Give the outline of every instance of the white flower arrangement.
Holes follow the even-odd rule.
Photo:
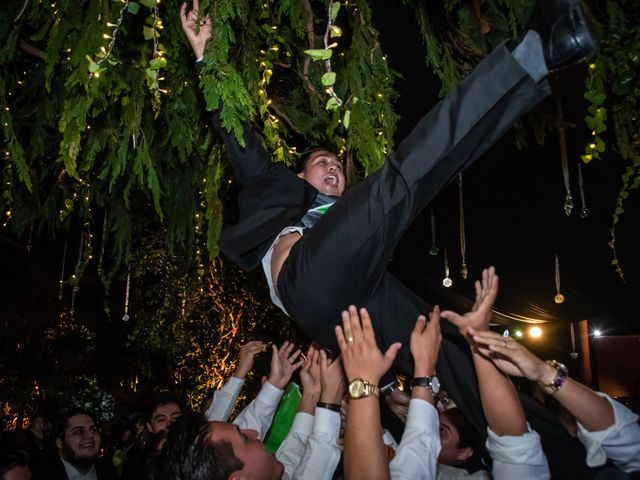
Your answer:
[[[95,379],[83,377],[81,381],[85,386],[79,389],[71,397],[69,404],[70,408],[78,408],[86,410],[92,413],[95,417],[96,422],[111,420],[114,416],[115,410],[115,403],[112,396],[99,388]]]

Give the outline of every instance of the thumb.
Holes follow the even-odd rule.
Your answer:
[[[452,311],[445,310],[440,313],[440,316],[445,319],[457,326],[460,324],[463,319],[463,317],[457,313]]]
[[[393,362],[395,359],[398,351],[401,347],[402,345],[400,342],[396,342],[389,347],[385,353],[384,356],[389,362]]]

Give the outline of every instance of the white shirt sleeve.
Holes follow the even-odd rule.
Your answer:
[[[340,429],[340,413],[324,408],[316,408],[315,413],[313,427],[313,431],[308,438],[306,447],[300,463],[293,473],[293,480],[331,480],[340,460],[341,454],[341,450],[337,443]]]
[[[250,429],[258,431],[258,439],[263,440],[269,428],[278,405],[283,395],[284,391],[272,385],[267,380],[254,400],[247,405],[240,413],[232,423],[243,429]]]
[[[437,410],[429,402],[419,399],[411,399],[404,431],[401,441],[397,449],[396,454],[390,463],[390,469],[391,479],[396,480],[404,479],[411,480],[425,479],[432,480],[436,478],[437,460],[440,449],[439,422]]]
[[[305,451],[307,444],[308,437],[312,433],[314,421],[314,417],[308,413],[298,412],[295,417],[291,428],[275,454],[275,456],[283,465],[285,469],[281,480],[291,480],[293,477],[293,473],[300,463]]]
[[[209,421],[216,421],[227,422],[232,412],[245,380],[232,376],[225,383],[220,389],[215,391],[213,395],[213,401],[205,415]]]
[[[535,480],[550,479],[550,473],[546,457],[542,450],[539,433],[530,430],[527,424],[528,432],[520,436],[497,436],[489,427],[486,446],[493,460],[493,467],[492,472],[494,480],[526,479]]]
[[[591,467],[603,465],[608,460],[621,469],[628,473],[640,471],[640,426],[637,421],[639,417],[620,403],[612,399],[604,393],[596,392],[600,396],[607,399],[612,406],[615,420],[613,425],[604,430],[592,432],[587,430],[583,425],[577,422],[577,437],[583,444],[587,451],[586,463]]]

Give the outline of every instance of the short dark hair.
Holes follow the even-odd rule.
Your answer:
[[[12,469],[16,467],[29,466],[27,454],[23,451],[18,449],[14,449],[5,451],[0,450],[0,479],[8,472]]]
[[[158,392],[154,397],[148,410],[147,421],[151,421],[153,416],[153,412],[159,407],[173,403],[177,405],[182,413],[186,412],[185,411],[184,405],[178,396],[172,392]]]
[[[459,439],[458,446],[461,448],[471,447],[475,450],[483,442],[483,438],[467,420],[461,412],[459,408],[455,407],[445,411],[445,413],[456,427],[458,431]]]
[[[212,442],[208,440],[211,430],[211,426],[205,416],[195,412],[191,412],[179,419],[170,426],[168,435],[160,453],[150,462],[147,476],[147,480],[227,480],[232,473],[243,468],[244,464],[240,459],[236,457],[229,442]]]
[[[90,417],[95,423],[96,421],[94,415],[90,411],[83,409],[77,408],[73,408],[64,412],[62,416],[58,420],[56,425],[55,434],[55,439],[64,440],[65,433],[69,425],[69,421],[71,417],[78,415],[86,415]]]
[[[308,161],[313,154],[320,151],[324,151],[332,153],[337,156],[338,155],[333,148],[328,146],[318,145],[317,146],[311,147],[301,152],[296,162],[296,173],[303,172],[306,167]]]

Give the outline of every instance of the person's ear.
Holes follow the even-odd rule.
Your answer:
[[[464,463],[465,462],[473,455],[474,451],[472,447],[467,447],[460,449],[457,456],[457,460],[458,464]]]
[[[228,478],[228,480],[248,480],[248,477],[241,471],[234,471],[236,472],[232,472]]]
[[[298,178],[305,179],[304,171],[302,171],[296,174]]]
[[[56,438],[55,443],[57,448],[60,450],[62,449],[62,440],[60,438]]]
[[[145,423],[147,431],[151,433],[153,433],[153,429],[150,423],[148,422]]]

